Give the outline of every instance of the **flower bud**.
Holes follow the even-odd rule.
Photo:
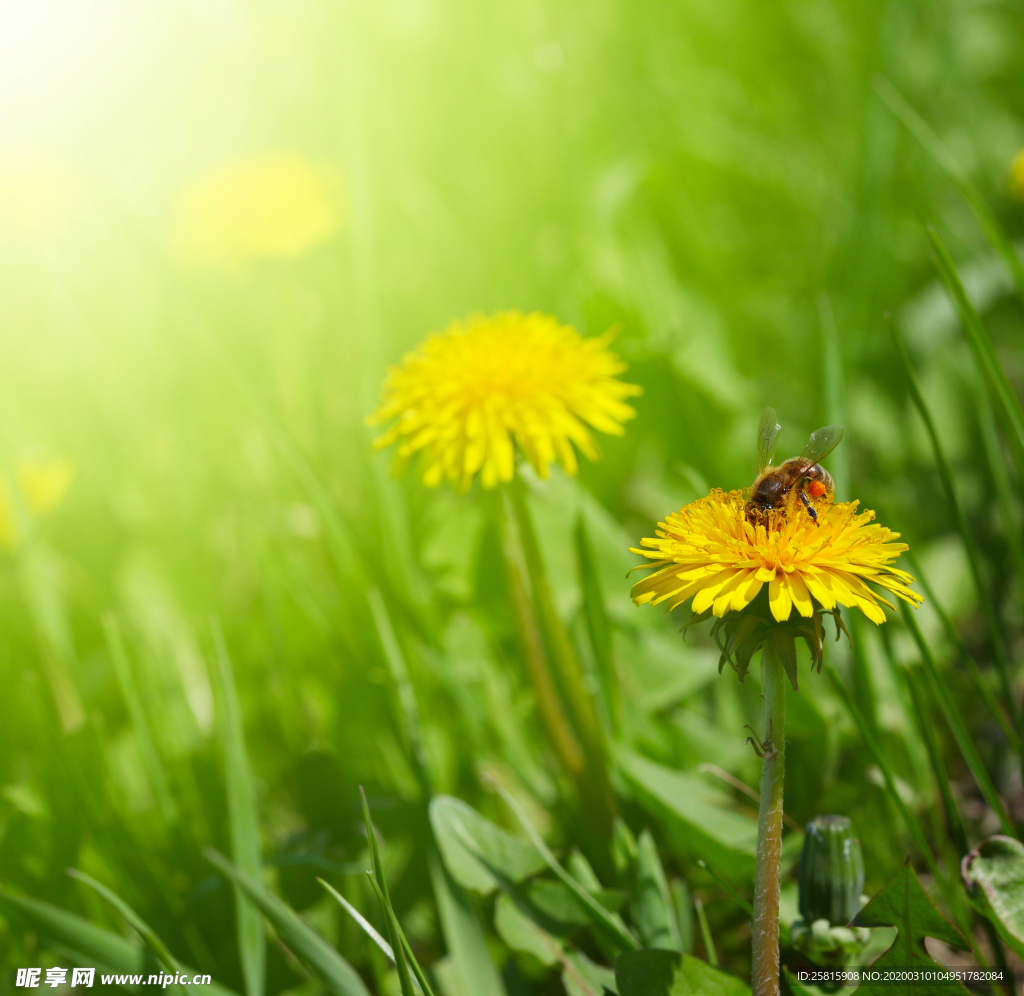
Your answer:
[[[846,816],[826,815],[817,817],[807,825],[798,868],[799,910],[802,918],[808,925],[819,919],[826,919],[832,926],[848,924],[860,909],[864,875],[861,847],[850,820]]]

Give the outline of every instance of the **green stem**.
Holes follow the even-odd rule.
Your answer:
[[[538,621],[529,597],[524,579],[522,546],[514,518],[509,513],[507,500],[502,502],[499,517],[502,551],[506,569],[506,575],[528,675],[535,692],[541,721],[548,739],[563,768],[577,784],[583,776],[585,765],[584,755],[562,706],[547,658]]]
[[[779,996],[779,904],[785,746],[785,673],[781,657],[772,633],[762,645],[762,694],[764,729],[764,753],[762,765],[752,939],[752,996]]]
[[[568,633],[556,610],[547,577],[539,543],[527,502],[524,484],[518,478],[505,490],[516,524],[535,606],[550,659],[574,729],[584,752],[585,775],[581,787],[582,799],[595,828],[604,839],[610,839],[615,809],[608,775],[607,750],[603,728],[593,695],[587,686],[579,659]]]

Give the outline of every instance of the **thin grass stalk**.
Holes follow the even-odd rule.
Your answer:
[[[1007,547],[1016,578],[1020,601],[1024,606],[1024,546],[1009,476],[1000,446],[998,433],[989,399],[983,390],[978,388],[978,422],[987,464],[992,477],[1003,523],[1003,540]]]
[[[697,918],[699,924],[708,962],[713,967],[717,967],[719,963],[712,936],[703,903],[699,896],[694,894],[692,899]]]
[[[502,550],[507,580],[528,676],[535,692],[540,719],[548,740],[562,767],[579,788],[585,765],[583,753],[561,702],[547,656],[538,620],[528,594],[524,577],[523,554],[516,523],[507,495],[503,494],[500,501],[499,522]]]
[[[919,650],[925,670],[938,703],[980,791],[999,820],[1003,833],[1014,837],[1015,829],[983,763],[956,705],[952,693],[936,665],[934,658],[912,613],[903,610],[904,621],[911,633]]]
[[[575,732],[583,751],[584,769],[583,800],[595,829],[603,839],[610,840],[613,825],[615,807],[608,774],[608,753],[602,724],[592,695],[586,686],[583,669],[571,640],[555,608],[539,544],[526,498],[525,485],[517,478],[505,491],[515,518],[523,555],[543,638],[553,664],[558,686],[564,696]]]
[[[777,996],[780,992],[779,965],[779,909],[785,745],[785,669],[773,633],[762,645],[761,672],[763,731],[763,752],[760,794],[753,919],[751,924],[752,936],[752,996]]]
[[[972,348],[975,358],[992,394],[998,401],[1008,433],[1008,438],[1018,466],[1018,472],[1024,477],[1024,411],[1002,366],[983,321],[967,295],[950,254],[933,228],[929,225],[926,230],[932,246],[939,275],[958,312],[962,327]]]
[[[904,680],[910,696],[920,737],[925,746],[945,813],[947,834],[952,838],[961,857],[969,851],[966,835],[958,807],[955,801],[947,772],[942,760],[941,753],[927,705],[927,694],[921,683],[923,679],[920,665],[909,667],[898,665],[894,660],[892,669]]]
[[[968,654],[950,617],[939,601],[925,573],[921,568],[915,554],[909,550],[904,553],[908,558],[915,577],[929,600],[929,604],[939,617],[945,632],[952,645],[958,650],[960,657],[977,691],[1014,750],[1021,752],[1021,740],[1013,726],[973,657]]]
[[[890,82],[882,76],[873,81],[875,91],[958,189],[972,210],[984,233],[1004,262],[1016,288],[1019,297],[1024,301],[1024,267],[1010,238],[981,194],[964,172],[955,158],[927,123]]]
[[[965,933],[972,952],[979,965],[987,965],[986,961],[971,932],[969,920],[961,906],[959,893],[952,889],[948,880],[941,872],[919,823],[897,790],[893,773],[885,756],[850,694],[834,669],[829,668],[828,673],[833,686],[849,712],[876,764],[882,773],[887,793],[899,812],[910,835],[926,863],[948,907],[961,930]]]
[[[956,493],[951,469],[944,452],[933,420],[920,388],[913,365],[901,335],[894,322],[889,319],[888,324],[897,353],[904,368],[910,395],[923,421],[931,443],[940,479],[950,505],[967,554],[972,576],[985,619],[997,664],[1003,692],[1015,723],[1018,718],[1013,699],[1010,681],[1010,664],[999,622],[985,586],[981,564],[981,555],[969,526],[962,506]]]

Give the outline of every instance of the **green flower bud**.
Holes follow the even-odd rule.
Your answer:
[[[798,868],[799,908],[802,919],[809,925],[820,919],[827,920],[832,926],[845,926],[859,912],[864,878],[863,858],[860,843],[848,818],[844,816],[828,815],[817,817],[807,825]]]

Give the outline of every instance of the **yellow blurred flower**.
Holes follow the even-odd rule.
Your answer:
[[[181,193],[174,232],[177,247],[184,260],[199,264],[233,266],[253,259],[292,259],[329,240],[341,226],[342,206],[340,177],[332,167],[311,162],[297,153],[283,152],[223,165],[198,179]]]
[[[821,506],[816,523],[809,515],[776,516],[766,524],[751,524],[746,515],[747,490],[729,492],[715,491],[667,517],[658,527],[656,537],[641,539],[642,548],[630,550],[654,561],[655,572],[634,585],[631,594],[636,605],[667,603],[670,611],[692,597],[694,614],[710,612],[717,617],[746,609],[767,584],[769,609],[774,620],[786,623],[795,607],[799,616],[810,618],[817,611],[856,606],[876,624],[886,621],[880,605],[895,606],[867,584],[873,584],[916,606],[924,599],[908,587],[914,578],[890,565],[908,545],[894,542],[900,535],[874,522],[873,511],[856,512],[858,501]]]
[[[615,378],[626,367],[607,347],[611,334],[588,340],[550,316],[510,311],[453,322],[443,333],[434,334],[387,373],[381,407],[366,421],[371,425],[398,419],[374,444],[379,448],[398,442],[398,455],[402,460],[418,453],[424,460],[424,482],[432,487],[447,479],[459,490],[468,489],[478,471],[486,488],[513,479],[517,445],[541,478],[547,476],[550,464],[558,460],[570,475],[578,470],[574,446],[591,459],[598,456],[590,428],[618,436],[624,432],[621,423],[636,414],[622,399],[640,393],[640,388]]]
[[[1009,180],[1009,189],[1011,196],[1020,201],[1024,201],[1024,149],[1022,149],[1015,158],[1011,164]]]
[[[0,155],[0,240],[12,237],[43,238],[53,233],[67,217],[73,203],[77,184],[72,172],[65,166],[48,156],[39,153],[7,152]]]
[[[6,479],[0,480],[0,546],[8,550],[14,549],[23,539],[29,522],[50,512],[60,503],[70,484],[74,474],[71,464],[62,458],[47,461],[27,460],[19,462],[14,473],[14,486]]]

